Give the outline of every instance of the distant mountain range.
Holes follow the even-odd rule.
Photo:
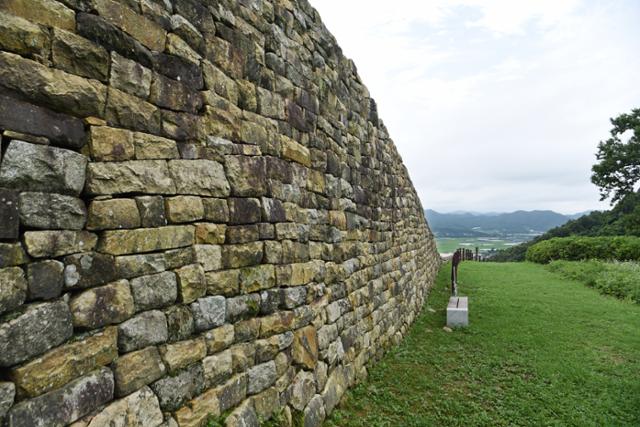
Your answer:
[[[470,237],[499,236],[519,234],[539,235],[553,228],[564,224],[570,220],[580,217],[587,213],[581,213],[573,215],[564,215],[550,210],[518,211],[510,213],[482,213],[466,212],[440,213],[433,210],[427,209],[425,214],[432,230],[437,237]]]

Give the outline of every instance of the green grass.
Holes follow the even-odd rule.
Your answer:
[[[500,238],[452,237],[439,237],[435,239],[439,253],[451,253],[460,248],[471,249],[475,251],[475,247],[478,247],[481,252],[484,251],[504,249],[512,247],[516,244],[523,242],[517,239]]]
[[[325,423],[329,427],[390,426],[640,426],[640,306],[600,295],[595,290],[530,263],[480,263],[466,262],[461,264],[459,278],[461,293],[470,296],[470,328],[449,333],[443,330],[448,293],[449,266],[443,267],[425,308],[402,343],[371,368],[368,380],[347,393],[343,401]]]
[[[600,293],[631,301],[640,304],[640,263],[636,262],[609,262],[594,260],[588,261],[553,261],[546,267],[551,271],[556,272],[567,278],[579,281],[598,290]]]

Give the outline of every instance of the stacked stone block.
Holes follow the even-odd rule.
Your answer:
[[[401,339],[420,310],[439,265],[434,241],[406,170],[352,62],[345,58],[315,10],[304,0],[2,0],[0,8],[0,426],[198,426],[220,422],[230,426],[256,426],[272,418],[286,425],[319,426],[338,403],[346,389],[366,376],[366,366]]]

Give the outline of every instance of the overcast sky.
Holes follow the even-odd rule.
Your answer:
[[[608,137],[610,118],[640,105],[640,0],[537,0],[310,0],[348,57],[353,59],[363,80],[378,103],[379,112],[402,156],[425,208],[443,211],[501,211],[550,209],[565,213],[607,208],[608,204],[599,202],[598,192],[589,179],[598,141]]]

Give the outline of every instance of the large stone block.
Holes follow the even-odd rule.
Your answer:
[[[150,386],[158,397],[161,408],[166,411],[174,411],[178,409],[187,401],[202,393],[204,389],[204,378],[202,364],[197,363],[170,376],[160,379]]]
[[[29,427],[60,426],[69,424],[97,409],[102,405],[113,399],[114,381],[112,372],[107,368],[103,368],[74,381],[57,390],[33,399],[24,401],[14,406],[10,411],[8,417],[9,425],[17,427]]]
[[[5,0],[2,5],[4,11],[8,12],[14,15],[20,16],[30,21],[44,25],[66,29],[72,31],[75,29],[75,14],[73,10],[56,1],[48,0]]]
[[[150,20],[140,15],[123,4],[112,0],[96,0],[94,3],[97,10],[100,15],[109,22],[125,31],[151,50],[162,52],[165,46],[166,33],[161,27]]]
[[[177,298],[177,281],[175,273],[171,272],[164,272],[145,276],[132,279],[130,284],[137,311],[141,311],[165,307],[175,302]]]
[[[89,206],[88,213],[87,229],[91,230],[122,229],[135,228],[140,226],[140,217],[135,199],[111,199],[109,200],[93,200]]]
[[[142,227],[159,227],[167,225],[166,215],[164,205],[164,199],[160,196],[141,196],[135,198],[138,208]]]
[[[64,268],[64,263],[54,260],[46,260],[29,264],[27,265],[27,274],[29,289],[29,300],[40,299],[51,299],[56,298],[61,294],[64,282],[63,276]]]
[[[201,264],[205,272],[220,270],[222,267],[222,256],[221,247],[218,245],[207,245],[199,244],[194,246],[194,251],[197,262]]]
[[[182,341],[170,344],[164,345],[160,347],[160,352],[162,359],[170,374],[172,374],[183,368],[200,361],[206,356],[207,352],[204,336],[194,339]]]
[[[18,267],[10,267],[6,268],[0,269],[0,314],[13,310],[23,304],[27,296],[28,284],[22,269]]]
[[[239,156],[226,156],[225,163],[226,174],[231,186],[231,193],[235,196],[261,196],[267,193],[266,164],[265,159],[261,157]]]
[[[165,375],[166,371],[156,347],[147,347],[147,348],[121,356],[112,364],[115,380],[115,390],[117,396],[124,396],[145,386],[159,379]]]
[[[0,382],[0,423],[4,423],[5,416],[9,410],[13,405],[15,397],[15,387],[13,383],[9,382]]]
[[[169,163],[169,171],[175,183],[177,193],[218,197],[225,197],[229,195],[230,191],[230,187],[225,174],[223,166],[218,162],[210,160],[171,160]]]
[[[176,159],[180,157],[176,142],[170,139],[140,132],[135,132],[133,136],[134,142],[136,159],[142,160],[167,159]]]
[[[213,296],[209,297],[200,298],[190,306],[194,317],[195,330],[199,331],[205,331],[220,326],[225,323],[226,309],[225,297],[220,296]]]
[[[122,91],[146,100],[149,96],[152,76],[152,71],[135,61],[126,58],[120,55],[116,51],[111,51],[111,66],[110,85]]]
[[[271,386],[276,381],[277,377],[275,362],[274,361],[270,361],[251,368],[247,372],[248,379],[247,390],[247,394],[255,394],[260,392]]]
[[[102,235],[99,245],[99,251],[107,253],[117,255],[148,252],[190,246],[194,240],[194,227],[190,225],[185,225],[181,226],[169,226],[157,228],[128,230],[115,230],[105,231]]]
[[[18,193],[12,190],[0,188],[0,239],[9,239],[14,240],[19,237],[19,228],[20,222],[18,200]]]
[[[19,204],[20,220],[23,225],[30,228],[80,230],[84,227],[86,220],[87,212],[83,200],[75,197],[51,193],[33,192],[22,192],[19,197]]]
[[[262,262],[264,245],[263,242],[252,242],[252,243],[232,245],[223,245],[223,264],[224,268],[236,268],[250,266],[259,264]]]
[[[94,252],[87,252],[67,256],[64,259],[65,266],[64,275],[65,286],[68,288],[81,289],[100,285],[114,281],[116,277],[115,260],[113,256]]]
[[[261,208],[259,199],[251,198],[230,198],[228,200],[230,220],[229,218],[230,224],[250,224],[260,222],[261,218]]]
[[[53,30],[52,51],[52,58],[54,66],[75,75],[99,80],[105,82],[108,78],[110,57],[108,52],[100,46],[96,45],[88,40],[71,32],[54,28]]]
[[[161,107],[179,111],[184,111],[193,113],[197,113],[202,106],[203,101],[199,92],[191,90],[189,87],[178,81],[170,79],[161,75],[157,74],[152,81],[150,93],[150,102]]]
[[[141,160],[139,161],[90,163],[87,169],[87,191],[94,195],[107,195],[123,193],[138,193],[175,194],[175,186],[171,177],[165,161],[161,160]]]
[[[24,233],[24,244],[29,255],[36,258],[52,258],[81,252],[90,251],[95,248],[97,241],[97,235],[84,231],[58,230],[60,231],[28,231]]]
[[[10,53],[0,52],[0,83],[10,89],[21,93],[30,100],[47,105],[57,110],[79,116],[90,116],[103,117],[107,91],[104,85],[95,80],[90,80],[61,71],[47,67],[35,62]]]
[[[165,199],[165,210],[167,219],[172,223],[181,223],[198,221],[204,218],[204,207],[201,198],[196,196],[176,196]]]
[[[142,389],[110,404],[91,419],[87,427],[123,427],[128,426],[143,427],[155,427],[160,426],[163,422],[163,417],[158,400],[151,389],[147,387],[143,387]]]
[[[133,298],[131,294],[128,281],[121,280],[104,286],[90,289],[72,298],[70,302],[70,307],[73,318],[73,325],[78,328],[93,329],[106,325],[119,323],[129,318],[134,314],[135,310]]]
[[[73,195],[77,195],[82,191],[85,180],[85,171],[87,164],[87,157],[69,150],[28,143],[14,139],[9,145],[0,165],[0,185],[18,190],[31,191],[54,192]]]
[[[167,319],[168,332],[169,336],[169,341],[173,342],[187,339],[191,336],[194,330],[194,322],[192,313],[188,306],[182,305],[175,305],[165,310],[165,314]]]
[[[49,303],[43,303],[29,306],[21,315],[0,325],[0,346],[3,350],[0,354],[0,366],[7,367],[15,365],[43,353],[67,340],[73,334],[73,327],[68,306],[63,300]]]
[[[91,154],[93,160],[98,161],[124,161],[133,159],[135,155],[135,150],[133,140],[133,132],[125,129],[121,129],[104,126],[92,126],[89,135],[89,146]]]
[[[174,272],[177,274],[180,299],[183,303],[187,304],[206,294],[206,281],[203,268],[200,264],[193,264],[182,267]]]
[[[163,312],[156,310],[152,310],[140,314],[124,322],[118,326],[118,348],[121,353],[129,352],[153,345],[165,343],[168,339],[168,333],[166,317]]]
[[[161,111],[154,105],[141,99],[113,87],[109,87],[108,92],[108,101],[106,107],[106,119],[109,125],[113,126],[126,128],[143,132],[158,133],[161,131]]]
[[[308,148],[304,146],[292,139],[284,137],[282,143],[282,157],[296,162],[302,164],[303,166],[310,167],[311,165],[311,161],[310,152]]]
[[[0,88],[0,128],[21,132],[26,132],[33,135],[44,136],[59,145],[71,148],[79,148],[83,146],[86,140],[84,126],[80,119],[67,115],[58,113],[43,107],[32,104],[20,99],[15,95],[4,89]]]
[[[44,61],[48,57],[51,43],[50,35],[44,26],[37,24],[1,10],[0,15],[0,48],[23,56],[31,56],[40,61]]]
[[[28,262],[28,257],[22,246],[20,242],[10,243],[6,243],[0,242],[0,268],[8,267],[13,266],[20,265],[24,264]]]
[[[113,326],[90,336],[54,349],[34,360],[10,370],[10,377],[16,386],[18,395],[22,397],[34,397],[60,387],[79,377],[88,373],[102,366],[108,365],[118,356],[117,341],[117,329]]]

